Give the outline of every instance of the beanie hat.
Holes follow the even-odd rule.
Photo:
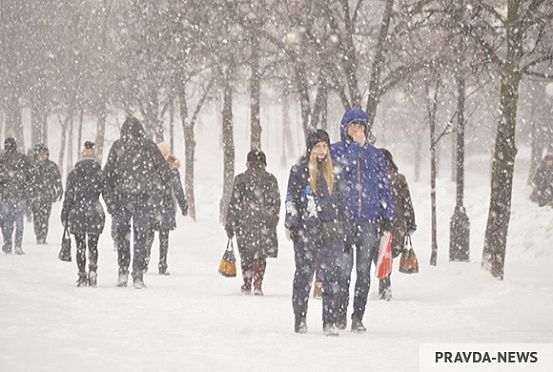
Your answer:
[[[259,149],[255,149],[250,151],[247,155],[247,162],[259,162],[265,165],[266,166],[267,165],[266,161],[266,157],[264,153],[260,150]]]
[[[543,159],[544,161],[553,160],[553,153],[549,154],[549,153],[545,155]]]
[[[4,149],[7,151],[16,151],[17,149],[17,145],[15,139],[11,137],[7,138],[6,137],[4,144]]]
[[[312,132],[308,133],[307,140],[307,150],[308,154],[310,154],[313,148],[317,143],[321,142],[325,142],[329,148],[330,150],[330,141],[329,136],[327,132],[321,129],[317,129],[319,130],[313,130]]]
[[[87,157],[94,158],[96,155],[95,145],[94,143],[90,141],[86,141],[84,144],[84,148],[81,153],[83,157]]]

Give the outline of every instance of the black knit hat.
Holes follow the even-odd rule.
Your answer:
[[[265,165],[266,166],[267,165],[266,158],[265,154],[260,150],[259,149],[255,149],[250,151],[247,155],[247,162],[259,162]]]
[[[321,129],[320,129],[312,131],[308,134],[307,141],[307,150],[308,154],[310,154],[313,148],[317,143],[321,142],[325,142],[329,148],[330,150],[330,141],[329,136],[327,132]]]
[[[379,150],[381,151],[384,156],[387,166],[389,169],[393,169],[396,171],[399,169],[393,160],[393,156],[392,155],[388,150],[384,148],[380,148]]]
[[[84,144],[84,148],[87,149],[94,149],[95,147],[95,146],[94,142],[88,141],[87,140]]]

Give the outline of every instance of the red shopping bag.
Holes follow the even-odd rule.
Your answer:
[[[379,248],[377,261],[376,268],[376,275],[378,279],[382,279],[390,275],[392,268],[392,236],[390,232],[385,232],[381,238]]]

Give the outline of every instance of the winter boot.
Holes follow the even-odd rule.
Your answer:
[[[24,253],[24,252],[21,247],[16,246],[14,250],[14,253],[18,255],[23,255]]]
[[[326,336],[338,336],[339,334],[338,329],[335,324],[336,323],[330,322],[328,323],[323,323],[323,331]]]
[[[258,259],[254,259],[253,268],[253,275],[254,295],[263,296],[262,285],[263,280],[266,267],[266,260],[257,258]]]
[[[355,317],[352,317],[351,331],[357,333],[362,333],[366,332],[366,329],[361,320]]]
[[[146,288],[146,286],[144,283],[143,278],[143,274],[142,272],[132,273],[133,280],[133,284],[134,288],[139,289]]]
[[[97,267],[98,266],[91,264],[89,266],[88,285],[92,287],[96,287],[97,283],[97,271],[96,273]]]
[[[163,275],[167,276],[171,274],[170,273],[167,269],[168,268],[159,268],[159,275]]]
[[[323,292],[322,282],[318,281],[316,281],[313,288],[313,298],[319,300],[323,299],[322,298],[322,290]]]
[[[241,293],[245,295],[250,295],[252,290],[252,270],[242,267],[243,284],[240,288]]]
[[[392,294],[391,287],[387,287],[379,293],[379,299],[382,300],[387,301],[391,301],[392,299]]]
[[[87,275],[87,273],[83,271],[78,273],[78,278],[76,282],[77,287],[82,287],[87,286],[88,282]]]
[[[335,325],[336,325],[337,329],[341,330],[345,330],[347,326],[347,312],[345,311],[340,311],[337,318]]]
[[[240,288],[241,293],[245,295],[250,295],[251,293],[251,283],[249,286],[248,283],[244,283]]]
[[[295,319],[295,323],[294,328],[295,333],[303,334],[307,333],[307,329],[306,318],[304,317],[297,317],[296,315]]]
[[[119,271],[117,283],[117,287],[126,287],[128,282],[128,271],[126,271],[119,269]]]

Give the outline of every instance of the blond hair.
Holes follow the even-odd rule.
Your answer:
[[[318,160],[317,155],[316,156],[315,151],[311,151],[311,154],[309,160],[309,182],[313,190],[317,193]],[[334,184],[333,167],[331,158],[328,153],[324,160],[322,160],[323,164],[323,176],[327,184],[328,189],[330,194],[332,193],[333,185]]]
[[[175,170],[179,168],[180,166],[180,162],[171,152],[170,146],[166,143],[165,142],[161,142],[157,144],[158,148],[163,156],[168,162],[171,170]]]

